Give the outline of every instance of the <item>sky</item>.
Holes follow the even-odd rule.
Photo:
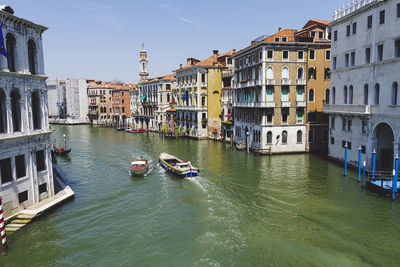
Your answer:
[[[248,46],[251,41],[262,35],[274,34],[280,27],[288,29],[301,29],[309,19],[331,20],[334,10],[345,4],[345,0],[278,0],[204,0],[200,1],[184,0],[141,0],[108,0],[10,0],[6,2],[14,9],[14,15],[45,26],[49,28],[43,35],[45,71],[49,79],[72,78],[88,78],[106,81],[122,81],[126,83],[137,83],[139,79],[139,52],[143,41],[148,54],[150,78],[170,73],[186,62],[186,58],[193,57],[201,60],[211,56],[214,48],[222,53],[233,49],[240,50]]]

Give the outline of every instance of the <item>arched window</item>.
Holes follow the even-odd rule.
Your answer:
[[[282,134],[282,144],[287,144],[287,131],[283,131]]]
[[[297,143],[302,143],[302,137],[303,135],[301,130],[298,130],[297,133]]]
[[[397,82],[394,82],[392,86],[392,105],[397,105],[398,101],[397,103],[398,93],[398,86]]]
[[[302,67],[300,67],[299,66],[298,71],[297,75],[298,73],[297,78],[299,79],[303,79],[304,77],[304,71]]]
[[[344,86],[343,93],[343,103],[346,104],[347,104],[348,100],[348,91],[347,86]]]
[[[363,95],[364,93],[363,98],[363,103],[364,105],[368,105],[368,94],[369,94],[368,90],[369,92],[368,88],[368,84],[365,84],[364,86],[364,90]]]
[[[6,106],[5,99],[6,101],[6,96],[5,92],[1,89],[0,90],[0,133],[6,133],[7,131],[7,121]]]
[[[263,68],[259,67],[258,72],[258,78],[261,82],[262,78],[262,69]]]
[[[316,78],[316,71],[314,67],[310,67],[308,71],[308,76],[310,80],[315,80]]]
[[[17,90],[13,90],[11,93],[11,106],[12,114],[13,130],[14,132],[18,132],[21,131],[21,115],[20,100],[21,98],[19,93]]]
[[[283,67],[282,72],[282,79],[289,79],[289,71],[287,67]]]
[[[37,129],[41,129],[41,108],[39,92],[37,90],[32,93],[32,102],[31,104],[32,108],[32,112],[33,126],[34,130]]]
[[[272,133],[273,132],[269,131],[267,133],[267,144],[272,144]]]
[[[325,92],[325,103],[328,104],[329,104],[330,100],[329,102],[330,98],[329,100],[330,96],[330,90],[328,87]]]
[[[6,35],[6,44],[7,54],[8,64],[8,68],[10,72],[15,72],[16,70],[15,61],[16,63],[16,57],[15,53],[16,49],[16,40],[14,36],[15,35],[9,34]]]
[[[352,84],[349,88],[349,104],[353,104],[353,87]]]
[[[28,54],[29,70],[31,74],[36,74],[36,46],[33,40],[31,38],[28,42]]]
[[[309,92],[309,102],[314,102],[314,89],[310,89]]]
[[[324,76],[325,80],[330,80],[330,68],[325,68],[325,75]]]
[[[380,85],[377,83],[375,86],[374,102],[375,105],[379,105],[380,95]]]
[[[336,90],[334,86],[332,89],[332,104],[335,104],[336,102]]]
[[[272,67],[270,65],[267,69],[267,79],[270,80],[274,79],[274,72]]]

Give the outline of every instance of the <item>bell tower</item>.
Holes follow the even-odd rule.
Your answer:
[[[140,71],[139,75],[140,77],[140,81],[143,81],[147,79],[149,75],[148,68],[148,63],[147,52],[144,48],[144,43],[142,43],[142,48],[140,52],[140,61],[139,59],[140,65]]]

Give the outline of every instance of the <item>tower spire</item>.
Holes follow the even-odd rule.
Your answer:
[[[148,68],[148,63],[147,52],[144,47],[144,42],[142,42],[142,48],[140,52],[140,60],[139,58],[140,66],[140,71],[139,75],[140,77],[140,81],[142,81],[146,80],[149,75]]]

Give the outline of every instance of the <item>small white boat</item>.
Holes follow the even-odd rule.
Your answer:
[[[149,165],[147,160],[140,158],[142,159],[137,159],[132,161],[129,168],[132,176],[141,176],[145,174],[148,170],[148,165]]]
[[[200,172],[198,168],[192,166],[190,162],[191,161],[183,161],[176,157],[172,155],[170,155],[166,153],[161,153],[159,157],[159,162],[162,167],[168,171],[173,173],[181,177],[190,177],[197,176],[199,172]]]

